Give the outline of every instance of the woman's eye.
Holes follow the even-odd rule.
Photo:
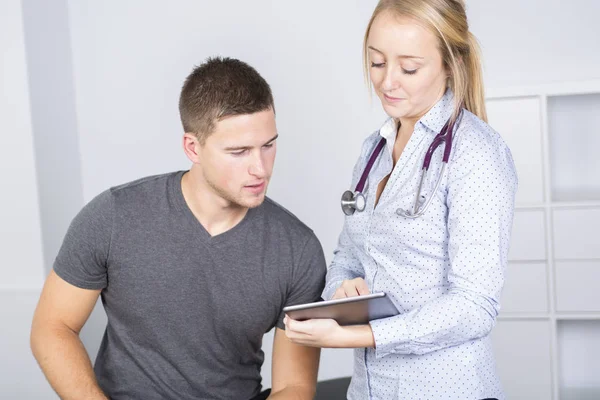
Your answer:
[[[415,74],[416,73],[418,69],[408,70],[403,68],[402,70],[404,74],[411,75]]]
[[[384,67],[385,63],[376,63],[372,62],[371,65],[371,67],[378,68]]]

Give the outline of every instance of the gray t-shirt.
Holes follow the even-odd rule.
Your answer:
[[[54,270],[62,279],[80,288],[100,289],[108,323],[95,364],[95,372],[100,386],[111,399],[228,399],[250,399],[261,391],[260,371],[264,356],[261,348],[263,334],[275,326],[284,328],[282,307],[318,300],[324,285],[326,268],[322,247],[313,232],[290,213],[268,198],[261,206],[250,210],[240,223],[225,233],[211,237],[188,208],[182,194],[181,181],[184,171],[146,178],[104,191],[84,207],[72,222],[54,265]]]

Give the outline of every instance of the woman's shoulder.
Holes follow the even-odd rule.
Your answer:
[[[480,170],[496,171],[499,173],[503,170],[507,175],[516,176],[516,170],[510,149],[500,134],[496,131],[487,123],[472,113],[467,110],[463,110],[462,116],[455,132],[451,160],[455,169],[467,171]]]
[[[495,130],[487,123],[474,114],[464,108],[459,118],[457,127],[454,136],[454,152],[459,153],[468,149],[469,152],[482,153],[502,153],[509,151],[508,146],[502,137],[500,133]]]

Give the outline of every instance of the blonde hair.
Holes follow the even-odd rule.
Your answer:
[[[454,95],[455,110],[452,120],[457,118],[462,106],[483,120],[487,122],[481,62],[481,55],[479,45],[474,35],[469,31],[464,0],[380,0],[375,9],[367,27],[364,39],[363,50],[364,67],[367,80],[370,85],[368,77],[369,65],[367,43],[371,27],[375,18],[383,12],[391,12],[393,15],[411,17],[425,25],[438,39],[443,65],[450,73],[447,85],[452,91]]]

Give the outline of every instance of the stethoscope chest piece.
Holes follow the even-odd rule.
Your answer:
[[[360,212],[364,211],[366,204],[366,200],[363,194],[357,191],[353,192],[350,190],[348,190],[343,193],[341,200],[341,206],[344,214],[349,216],[354,214],[357,209]]]

